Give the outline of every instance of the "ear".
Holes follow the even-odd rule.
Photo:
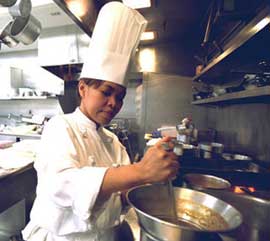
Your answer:
[[[84,81],[80,80],[78,84],[78,91],[81,98],[85,96],[86,88],[87,86]]]

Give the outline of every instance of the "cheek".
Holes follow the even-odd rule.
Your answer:
[[[117,112],[119,112],[123,105],[123,102],[119,103],[117,105]]]

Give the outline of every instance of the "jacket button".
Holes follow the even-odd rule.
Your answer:
[[[93,156],[89,156],[88,159],[88,163],[89,161],[90,165],[95,166],[96,164],[96,162]]]

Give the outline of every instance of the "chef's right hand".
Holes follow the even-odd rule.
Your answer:
[[[142,159],[138,164],[142,173],[145,183],[151,183],[167,181],[169,179],[175,178],[179,170],[179,164],[177,155],[173,151],[174,143],[173,145],[172,138],[168,137],[164,137],[152,147],[149,148]]]

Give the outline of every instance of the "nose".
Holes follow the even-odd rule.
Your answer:
[[[113,95],[109,97],[108,102],[109,105],[114,108],[115,107],[116,107],[118,102],[115,96],[114,97]]]

